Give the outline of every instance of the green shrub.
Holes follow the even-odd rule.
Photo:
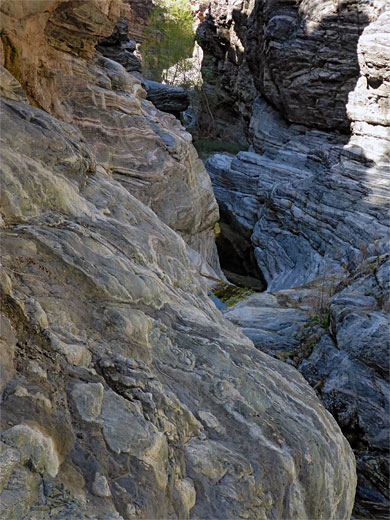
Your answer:
[[[150,15],[147,26],[145,39],[142,44],[143,67],[145,75],[153,80],[174,83],[175,77],[186,72],[186,69],[192,65],[186,59],[192,56],[194,45],[193,13],[190,4],[189,0],[158,0],[158,5],[155,6]],[[171,71],[170,75],[167,70],[174,66],[173,78]]]
[[[219,286],[215,288],[211,291],[211,294],[216,297],[219,301],[223,303],[225,307],[231,307],[237,303],[250,295],[256,292],[247,287],[239,287],[228,283],[224,283]]]
[[[208,139],[198,139],[193,141],[193,143],[201,159],[205,159],[211,154],[220,152],[229,153],[235,155],[240,151],[246,151],[249,147],[241,146],[234,142],[228,141]]]

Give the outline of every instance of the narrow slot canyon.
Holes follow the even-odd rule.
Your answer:
[[[390,203],[390,12],[387,0],[296,0],[222,0],[189,2],[185,0],[2,0],[0,44],[1,203],[0,422],[0,515],[1,519],[160,520],[230,519],[277,520],[386,520],[390,512],[389,465],[390,230],[388,214]]]

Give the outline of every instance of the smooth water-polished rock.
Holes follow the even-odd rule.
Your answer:
[[[387,44],[390,22],[386,2],[350,2],[338,6],[340,17],[333,16],[331,3],[303,2],[296,6],[281,2],[257,2],[247,32],[248,52],[257,87],[273,102],[273,107],[262,96],[255,101],[249,132],[254,152],[241,153],[236,157],[215,154],[207,163],[223,218],[230,225],[225,237],[239,254],[246,249],[250,238],[258,265],[272,294],[252,296],[224,313],[254,341],[257,347],[298,367],[335,417],[351,443],[357,459],[358,483],[355,512],[358,517],[387,518],[389,509],[388,433],[389,429],[388,344],[388,279],[389,207],[390,167],[389,100],[390,48]],[[349,138],[312,128],[346,129],[349,116],[352,134]],[[340,61],[339,78],[332,78],[333,57]],[[302,29],[309,26],[304,20],[311,21],[312,32],[303,37]],[[341,55],[337,50],[344,40],[347,44]],[[340,31],[346,24],[352,31]],[[331,34],[332,24],[337,34]],[[294,86],[300,86],[298,96]]]
[[[244,515],[251,518],[349,519],[355,491],[355,462],[350,448],[335,422],[296,370],[263,354],[220,314],[207,295],[207,290],[182,238],[125,188],[123,184],[98,163],[76,129],[31,106],[8,100],[2,102],[2,118],[9,130],[4,138],[5,203],[2,236],[2,263],[9,279],[3,307],[18,337],[18,376],[9,382],[3,395],[1,419],[5,433],[3,442],[20,449],[9,432],[33,421],[57,448],[58,476],[35,449],[32,461],[36,473],[16,462],[5,487],[4,503],[12,505],[3,516],[10,520],[16,514],[33,516],[39,510],[49,514],[56,506],[68,517],[105,520],[119,514],[124,518],[180,518],[191,517],[236,518]],[[56,346],[56,340],[68,345],[80,344],[92,354],[86,366],[76,366]],[[47,319],[44,328],[24,304],[28,297],[38,302]],[[41,371],[33,370],[22,352],[39,361]],[[18,478],[26,500],[21,501],[12,482]],[[65,487],[59,499],[56,491],[62,483]],[[47,497],[42,502],[41,484]],[[23,450],[22,461],[31,452]]]
[[[356,514],[364,517],[376,514],[375,518],[386,519],[390,503],[388,491],[389,417],[390,404],[388,354],[390,346],[389,339],[389,272],[390,262],[388,256],[366,258],[353,276],[321,280],[303,287],[275,292],[251,295],[224,312],[225,317],[240,327],[259,349],[297,367],[314,388],[345,433],[355,453],[358,471]]]
[[[303,334],[303,327],[308,323],[308,315],[300,309],[289,306],[283,307],[275,295],[268,293],[262,293],[260,294],[254,294],[234,306],[224,313],[225,317],[240,327],[246,336],[248,336],[254,343],[256,347],[269,354],[284,359],[294,352],[295,349],[300,346],[300,341]]]
[[[218,215],[210,181],[187,135],[173,116],[158,111],[146,98],[139,80],[128,74],[121,65],[101,56],[92,59],[94,44],[109,33],[128,5],[118,0],[72,2],[2,2],[8,28],[7,57],[12,44],[18,51],[17,74],[32,100],[51,114],[29,105],[8,99],[1,102],[3,187],[1,241],[2,279],[2,310],[11,344],[7,352],[7,365],[14,365],[2,395],[1,419],[7,464],[2,483],[1,512],[3,519],[49,517],[107,520],[118,518],[235,518],[348,519],[352,509],[356,480],[353,452],[337,425],[297,370],[256,350],[250,340],[224,318],[208,297],[202,262],[183,239],[210,258],[210,234]],[[129,21],[140,5],[133,1]]]

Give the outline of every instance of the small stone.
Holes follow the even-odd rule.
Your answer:
[[[90,422],[95,420],[100,415],[101,411],[104,391],[104,386],[100,383],[76,383],[71,392],[78,411],[83,420]]]
[[[24,463],[29,460],[37,472],[54,477],[57,475],[59,468],[59,461],[58,454],[53,441],[51,437],[47,436],[36,428],[33,428],[25,424],[18,424],[2,433],[1,438],[8,445],[19,449],[21,454],[21,461]]]
[[[126,513],[130,520],[131,519],[137,514],[136,507],[135,508],[134,504],[128,504],[126,508]]]
[[[8,446],[4,443],[0,441],[0,493],[7,484],[9,478],[15,466],[20,460],[20,453],[15,449]]]
[[[4,270],[1,270],[0,275],[0,287],[2,291],[6,295],[12,295],[12,283],[10,278]]]
[[[59,339],[55,336],[51,336],[51,340],[53,348],[58,352],[62,353],[66,358],[68,362],[76,366],[87,366],[90,364],[92,357],[90,352],[86,346],[79,344],[68,344]]]
[[[180,498],[181,504],[185,511],[186,515],[188,515],[190,511],[194,506],[196,502],[196,493],[194,485],[190,478],[184,478],[186,479],[181,479],[176,482],[175,485],[176,490]]]
[[[219,432],[222,432],[226,430],[220,425],[220,424],[218,420],[212,413],[205,411],[199,411],[198,414],[200,419],[205,423],[208,428],[213,429]]]
[[[107,480],[105,476],[99,473],[96,473],[95,476],[92,486],[92,491],[96,496],[105,497],[110,497],[111,493],[109,485]]]
[[[49,326],[48,318],[46,313],[39,302],[35,298],[30,297],[25,300],[25,308],[28,315],[33,324],[38,325],[45,331]]]
[[[28,369],[31,374],[34,374],[38,376],[43,379],[47,379],[47,374],[46,370],[42,367],[41,367],[37,361],[33,360],[31,360],[28,364]]]

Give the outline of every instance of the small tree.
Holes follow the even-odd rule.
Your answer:
[[[189,66],[187,59],[192,56],[194,45],[193,13],[188,0],[158,0],[158,4],[154,7],[149,18],[145,38],[142,44],[142,55],[145,75],[154,80],[174,83],[177,76],[185,74]],[[174,70],[172,75],[172,66]]]

